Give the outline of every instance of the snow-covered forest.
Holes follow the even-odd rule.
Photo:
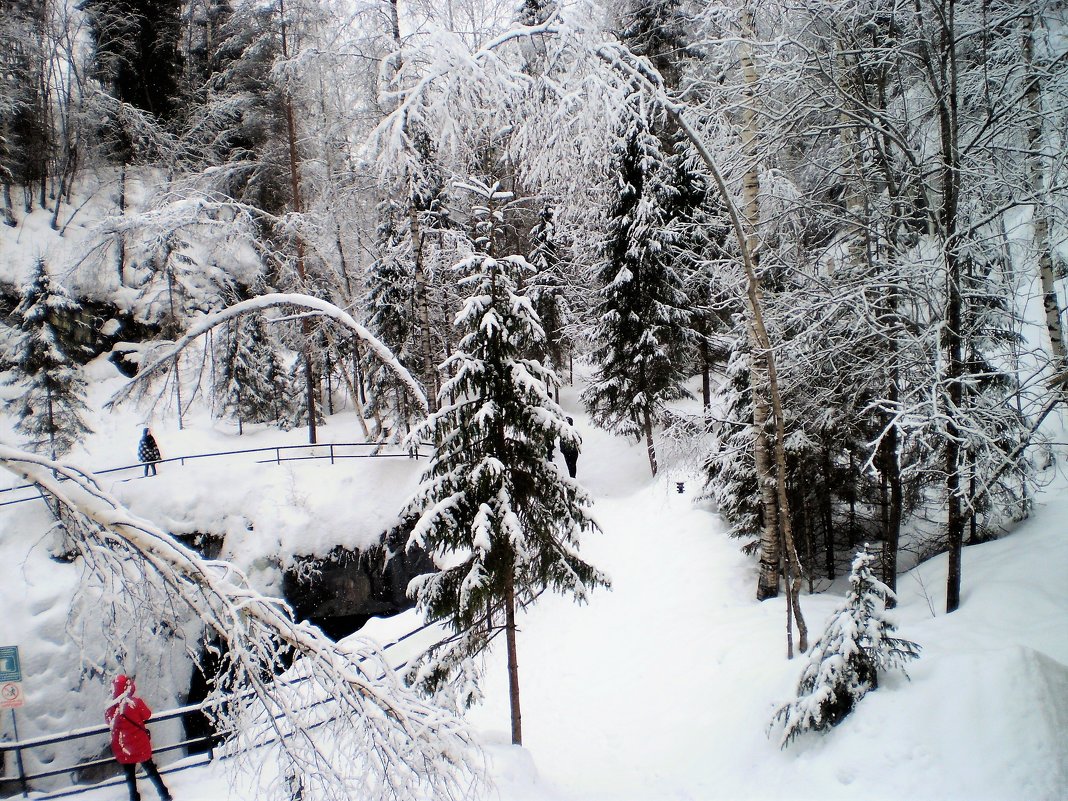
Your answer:
[[[0,465],[37,500],[0,505],[1,602],[15,609],[0,629],[0,646],[20,645],[28,704],[0,720],[0,745],[100,723],[111,677],[129,672],[160,709],[202,702],[223,761],[176,778],[175,798],[384,799],[1063,798],[1068,792],[1068,609],[1058,587],[1068,566],[1063,504],[1068,358],[1068,6],[1061,0],[444,0],[0,0]],[[94,744],[26,752],[29,771],[68,757],[109,757]],[[428,635],[405,644],[402,670],[382,646],[429,622]],[[20,792],[13,751],[3,751],[0,796]],[[291,461],[277,448],[330,445]],[[78,783],[70,775],[40,782],[39,792]]]

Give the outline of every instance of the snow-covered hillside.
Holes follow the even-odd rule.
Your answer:
[[[507,681],[502,640],[486,664],[486,702],[468,714],[484,747],[495,796],[505,801],[658,801],[672,799],[939,799],[1055,801],[1068,793],[1068,602],[1061,589],[1068,564],[1068,498],[1052,489],[1040,500],[1035,517],[1001,540],[965,549],[963,607],[948,617],[944,609],[945,557],[931,560],[900,578],[899,632],[925,649],[906,677],[889,674],[842,725],[825,735],[806,735],[784,751],[766,731],[774,706],[790,698],[802,661],[786,661],[783,601],[754,602],[755,565],[726,536],[716,514],[695,500],[699,479],[671,466],[651,481],[642,448],[594,429],[580,413],[573,389],[563,395],[585,440],[577,474],[596,498],[595,513],[604,532],[585,541],[584,555],[612,576],[613,590],[596,592],[584,607],[547,594],[522,617],[518,649],[526,748],[509,746]],[[267,520],[275,509],[278,528],[264,535],[273,547],[314,549],[321,522],[335,535],[375,529],[395,513],[417,475],[419,462],[355,460],[338,464],[164,466],[158,478],[117,483],[114,488],[143,513],[175,526],[228,526],[226,512]],[[47,521],[37,504],[0,509],[0,557],[9,568],[0,590],[5,615],[0,640],[22,645],[29,705],[19,712],[23,737],[96,722],[104,694],[98,680],[78,680],[75,650],[63,630],[78,568],[49,561],[43,531]],[[180,432],[164,418],[154,426],[166,455],[276,444],[286,437],[266,432],[240,438],[204,418]],[[222,764],[170,775],[176,799],[255,801],[260,793],[247,776],[230,785]],[[103,467],[129,462],[141,412],[120,409],[88,445],[80,463]],[[415,612],[372,622],[361,632],[385,642],[421,623]],[[802,598],[805,614],[815,635],[841,596],[830,593]],[[353,422],[340,415],[321,430],[329,441],[351,439]],[[158,709],[172,702],[161,682],[146,681],[144,689]],[[268,545],[242,539],[231,553],[244,561]],[[126,793],[122,787],[86,793],[87,801],[119,801]]]

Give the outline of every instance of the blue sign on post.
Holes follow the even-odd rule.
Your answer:
[[[0,646],[0,682],[22,682],[22,677],[19,656],[18,646]]]

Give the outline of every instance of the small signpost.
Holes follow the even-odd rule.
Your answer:
[[[0,709],[10,709],[16,745],[19,739],[15,709],[24,705],[24,697],[22,687],[22,674],[18,646],[0,646]],[[14,750],[19,774],[23,788],[23,797],[27,796],[28,792],[20,749],[16,746]]]
[[[12,709],[22,706],[24,702],[21,684],[22,677],[18,646],[0,646],[0,709]]]

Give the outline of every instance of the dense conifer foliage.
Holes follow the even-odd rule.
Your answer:
[[[21,300],[15,311],[16,327],[5,332],[5,361],[10,370],[6,383],[18,385],[20,393],[6,405],[17,419],[15,430],[24,436],[30,449],[54,459],[65,454],[90,430],[85,418],[88,411],[85,402],[86,382],[70,350],[78,350],[68,337],[64,338],[57,326],[65,324],[70,328],[79,306],[51,276],[44,260],[39,259],[30,282],[21,289]]]
[[[439,410],[411,436],[435,442],[435,453],[409,510],[419,517],[408,540],[443,560],[443,570],[420,579],[414,587],[419,603],[431,619],[445,619],[457,634],[432,652],[413,676],[430,689],[438,689],[460,675],[457,701],[466,705],[474,699],[468,660],[482,652],[503,624],[507,639],[513,699],[512,737],[515,744],[522,742],[519,708],[518,667],[515,657],[516,609],[530,605],[544,589],[567,593],[584,602],[593,588],[608,584],[606,577],[578,556],[579,535],[598,529],[587,511],[590,501],[583,488],[546,459],[546,445],[576,442],[577,436],[548,392],[559,381],[552,370],[523,355],[545,339],[529,299],[517,291],[518,278],[531,267],[522,257],[493,258],[490,253],[493,219],[490,211],[478,224],[483,233],[475,242],[476,253],[456,267],[467,299],[456,320],[464,335],[444,367],[452,377],[441,389]]]
[[[873,548],[853,614],[892,597],[899,572],[934,554],[948,553],[945,610],[960,606],[964,546],[996,537],[1030,513],[1035,489],[1053,474],[1046,422],[1063,405],[1068,89],[1064,4],[1055,0],[888,0],[543,2],[359,3],[337,0],[0,0],[0,258],[10,265],[9,338],[6,367],[31,390],[11,403],[31,447],[60,456],[84,436],[79,373],[55,328],[85,301],[111,305],[155,342],[123,344],[143,368],[137,387],[167,372],[166,414],[203,402],[241,430],[308,425],[308,441],[341,410],[371,443],[424,442],[435,450],[424,484],[404,514],[443,568],[416,586],[424,611],[451,624],[456,638],[422,662],[414,678],[466,701],[476,693],[472,659],[502,625],[514,647],[516,611],[546,588],[582,598],[605,578],[576,554],[579,534],[595,530],[584,490],[545,459],[556,444],[577,445],[569,404],[582,403],[596,427],[643,442],[652,473],[701,465],[706,493],[757,566],[756,599],[788,593],[791,627],[805,598],[844,574],[861,542]],[[877,658],[852,665],[829,703],[844,710],[874,678]],[[814,724],[840,716],[821,702],[788,716]],[[820,654],[841,656],[841,633],[821,639]],[[518,667],[513,653],[514,737],[518,742]],[[826,691],[817,662],[807,691]],[[575,375],[583,392],[559,391]]]

